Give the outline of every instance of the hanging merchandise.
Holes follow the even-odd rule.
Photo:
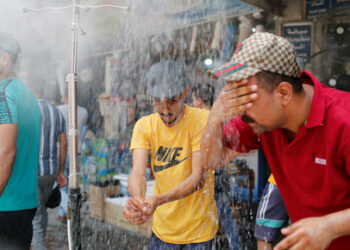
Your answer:
[[[120,148],[119,154],[118,156],[117,173],[120,174],[129,174],[131,170],[132,164],[132,153],[129,149],[129,148],[124,147],[126,148]]]
[[[107,173],[109,177],[108,179],[112,179],[115,174],[116,174],[117,170],[118,159],[119,153],[119,141],[118,143],[117,139],[108,139],[108,160]]]
[[[92,140],[88,139],[85,139],[82,144],[81,150],[80,165],[81,167],[79,177],[80,175],[80,179],[79,183],[83,185],[85,190],[88,190],[88,187],[90,183],[96,181],[96,175],[95,177],[96,169],[96,161],[95,163],[96,158],[93,156],[93,149]]]
[[[239,32],[237,44],[239,44],[248,37],[252,34],[252,26],[249,20],[246,16],[243,15],[238,18],[240,22],[239,27]]]
[[[222,40],[223,32],[223,22],[222,20],[215,22],[215,26],[212,40],[210,48],[213,50],[219,50],[220,48],[220,44]]]
[[[221,60],[223,62],[229,61],[232,56],[233,50],[233,49],[235,45],[232,41],[234,41],[238,31],[238,28],[236,22],[238,21],[234,22],[233,22],[227,25],[225,35],[224,44],[223,44]]]
[[[192,30],[192,34],[190,43],[190,47],[189,51],[190,53],[194,53],[195,51],[197,40],[198,31],[198,27],[196,26],[194,26]]]

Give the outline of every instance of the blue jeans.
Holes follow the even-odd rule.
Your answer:
[[[64,187],[60,189],[61,195],[61,203],[60,203],[58,215],[61,217],[66,217],[67,212],[68,200],[68,192],[69,180],[68,175],[69,177],[69,157],[67,157],[64,169],[64,174],[67,179],[67,183]]]
[[[230,192],[228,182],[228,177],[222,170],[221,174],[215,175],[215,191],[214,195],[218,211],[220,225],[223,229],[229,242],[229,246],[231,250],[237,249],[241,249],[240,242],[237,225],[236,224],[232,217],[230,206],[230,197],[233,197],[233,195],[230,196]]]
[[[149,246],[149,250],[212,250],[213,240],[197,243],[179,244],[175,244],[167,243],[161,240],[153,233],[152,234]]]
[[[50,196],[53,185],[54,186],[56,175],[51,175],[47,176],[38,176],[38,195],[39,201],[38,208],[36,212],[35,216],[32,222],[33,226],[33,232],[32,243],[33,249],[41,250],[46,249],[45,244],[45,238],[47,229],[48,221],[48,217],[47,208],[45,205]]]

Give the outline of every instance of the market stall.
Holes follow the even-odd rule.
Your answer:
[[[201,74],[206,75],[205,71],[216,64],[229,59],[236,44],[250,34],[255,25],[250,22],[256,19],[256,24],[263,22],[267,29],[273,30],[274,26],[270,24],[272,18],[265,14],[258,15],[260,9],[235,1],[220,1],[220,4],[213,2],[207,4],[203,3],[186,8],[176,9],[169,8],[167,13],[144,13],[136,19],[116,26],[118,34],[113,43],[114,53],[105,57],[105,64],[104,92],[100,93],[98,97],[99,110],[103,120],[103,137],[90,140],[86,140],[82,155],[82,175],[81,182],[89,184],[89,217],[122,227],[131,231],[150,235],[152,223],[150,222],[142,226],[136,226],[127,222],[122,213],[122,209],[128,195],[127,184],[127,177],[130,172],[132,164],[131,159],[132,155],[129,148],[133,125],[140,118],[153,112],[153,108],[146,94],[145,75],[150,65],[161,59],[172,59],[182,61],[186,66],[189,77],[189,85],[193,84]],[[232,216],[240,226],[243,244],[251,248],[255,242],[253,238],[254,222],[254,216],[259,197],[267,177],[266,170],[266,164],[262,155],[257,151],[242,157],[231,163],[227,170],[231,176],[231,204]],[[147,193],[152,192],[152,169],[149,165],[147,171]],[[158,22],[158,26],[146,24],[151,21],[150,15],[158,15],[165,22]],[[208,80],[219,90],[222,83]],[[140,24],[137,28],[133,28],[133,22]],[[111,187],[118,184],[118,190]],[[208,63],[207,59],[212,59],[212,64]],[[186,103],[191,104],[191,100],[187,99]],[[226,245],[225,238],[221,244]]]
[[[150,0],[145,7],[144,0],[109,2],[99,5],[84,5],[104,1],[79,1],[80,16],[79,25],[74,23],[78,38],[75,72],[71,81],[76,81],[75,92],[77,99],[71,103],[73,108],[77,104],[87,108],[89,114],[88,123],[88,130],[84,139],[81,152],[76,163],[81,190],[88,193],[88,211],[89,217],[101,223],[123,228],[128,231],[150,237],[151,222],[141,226],[130,225],[124,217],[121,210],[128,196],[127,181],[132,165],[132,154],[129,149],[134,124],[140,118],[153,112],[153,108],[146,93],[145,76],[150,66],[161,59],[171,59],[180,61],[186,65],[190,86],[209,69],[230,59],[234,48],[245,38],[254,32],[267,31],[286,37],[293,43],[299,56],[307,69],[311,69],[321,80],[332,87],[343,88],[340,83],[348,83],[350,72],[350,59],[349,52],[350,38],[349,1],[325,1],[309,0],[299,1],[285,0],[269,1],[247,0],[243,1],[215,0],[170,1]],[[61,103],[66,83],[66,76],[71,70],[71,37],[72,1],[52,1],[52,6],[34,0],[27,1],[25,6],[15,5],[16,10],[25,7],[20,19],[12,21],[9,17],[3,30],[8,32],[14,21],[16,29],[11,30],[23,45],[20,76],[24,79],[32,74],[44,74],[45,90],[51,102],[56,104]],[[230,175],[231,203],[232,215],[241,228],[241,235],[249,235],[242,239],[242,247],[253,248],[254,213],[269,172],[260,151],[249,155],[245,155],[228,164],[227,171]],[[147,169],[148,193],[152,193],[154,182],[150,164]],[[223,82],[205,79],[213,84],[218,92]],[[37,27],[30,29],[25,24],[34,23]],[[70,135],[77,136],[78,132],[73,129]],[[186,103],[191,105],[191,99],[187,98]]]

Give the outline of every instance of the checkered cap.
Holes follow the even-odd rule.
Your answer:
[[[261,71],[266,71],[292,77],[300,77],[300,68],[297,62],[294,47],[288,40],[270,33],[262,32],[257,32],[249,37],[240,44],[234,52],[230,62],[224,64],[216,68],[209,71],[209,74],[216,78],[221,78],[230,81],[238,81],[252,76]]]
[[[181,63],[169,60],[164,60],[152,65],[147,74],[147,94],[152,97],[163,98],[171,98],[177,96],[185,90],[186,84],[186,76],[184,67]]]

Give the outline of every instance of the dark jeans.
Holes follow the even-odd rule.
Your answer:
[[[35,215],[37,208],[33,208],[35,209],[30,209],[14,211],[0,211],[0,249],[16,250],[19,249],[29,249],[31,244],[32,237],[33,231],[32,221]]]
[[[198,243],[180,244],[175,244],[167,243],[161,240],[153,233],[150,241],[149,250],[212,250],[213,240]]]

